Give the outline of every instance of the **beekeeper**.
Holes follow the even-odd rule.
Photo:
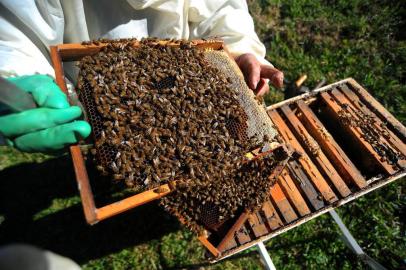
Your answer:
[[[60,149],[69,144],[75,143],[79,137],[86,138],[91,132],[89,124],[84,121],[77,120],[82,113],[78,106],[70,106],[65,96],[48,75],[53,76],[54,72],[50,61],[49,46],[64,43],[74,43],[101,38],[113,39],[134,37],[135,38],[149,37],[184,39],[196,39],[214,37],[222,37],[235,58],[246,79],[248,86],[259,95],[263,95],[269,90],[268,79],[277,87],[282,86],[283,74],[264,59],[265,49],[254,30],[254,24],[247,7],[247,3],[242,0],[181,0],[177,1],[147,0],[121,0],[117,1],[103,0],[46,0],[42,1],[18,0],[0,0],[0,76],[10,77],[11,82],[33,95],[39,108],[0,117],[0,131],[10,144],[24,151],[47,151]],[[66,64],[64,67],[66,76],[70,81],[75,82],[75,66]]]

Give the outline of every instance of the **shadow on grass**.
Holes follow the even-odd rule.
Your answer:
[[[318,241],[321,239],[326,239],[329,241],[333,241],[337,239],[337,234],[333,232],[317,232],[314,236],[310,237],[306,237],[298,241],[291,242],[285,243],[275,243],[271,248],[267,247],[268,252],[269,252],[272,260],[272,255],[273,251],[280,250],[290,250],[295,249],[299,250],[309,243]],[[259,262],[260,260],[259,252],[255,246],[248,250],[236,254],[232,256],[222,260],[220,262],[232,261],[236,261],[243,258],[256,258]],[[207,267],[214,264],[208,262],[201,262],[203,263],[189,264],[180,265],[173,267],[168,267],[164,269],[171,270],[179,270],[183,269],[196,270],[200,269],[203,267]],[[299,265],[306,265],[306,257],[299,255],[295,257],[295,263]],[[357,256],[353,253],[348,250],[344,250],[347,251],[343,255],[349,260],[357,260]],[[343,269],[343,260],[340,265],[333,266],[337,269]],[[279,258],[286,264],[289,262],[284,262],[283,258]]]
[[[159,238],[168,233],[179,229],[180,225],[177,220],[171,217],[160,208],[155,202],[127,212],[92,226],[88,225],[85,221],[81,204],[77,198],[78,192],[71,161],[68,156],[57,158],[38,164],[23,164],[0,171],[0,213],[5,219],[0,225],[0,245],[17,242],[27,243],[51,250],[81,263],[119,251],[124,248],[144,243]],[[66,198],[58,204],[55,199]],[[39,217],[38,213],[44,213]]]

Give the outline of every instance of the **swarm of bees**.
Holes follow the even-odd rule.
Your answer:
[[[95,55],[84,57],[80,63],[79,84],[80,96],[85,104],[87,112],[94,106],[93,119],[90,119],[95,135],[95,148],[90,151],[96,156],[97,167],[102,173],[111,175],[117,181],[125,181],[127,186],[139,190],[146,190],[176,180],[176,191],[162,200],[161,204],[169,211],[184,218],[192,229],[198,230],[205,225],[205,212],[216,213],[214,223],[232,217],[238,209],[252,208],[262,203],[266,198],[271,182],[267,179],[276,162],[271,157],[246,163],[244,155],[256,146],[250,141],[230,133],[229,123],[245,125],[246,117],[243,109],[239,103],[236,90],[230,87],[230,80],[206,60],[203,51],[196,49],[187,41],[176,41],[179,46],[165,46],[154,43],[155,39],[144,39],[136,49],[130,40],[110,42]],[[212,211],[204,211],[209,207]]]

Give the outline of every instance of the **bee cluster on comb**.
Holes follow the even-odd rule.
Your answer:
[[[263,202],[272,183],[267,179],[276,162],[270,157],[244,164],[245,154],[257,146],[250,140],[242,139],[229,131],[229,124],[246,125],[244,110],[239,103],[236,90],[231,87],[230,80],[206,59],[203,51],[195,48],[188,41],[174,41],[180,46],[167,46],[154,43],[155,39],[147,39],[141,41],[138,47],[132,46],[132,40],[123,40],[109,43],[94,55],[84,57],[80,63],[79,84],[79,96],[83,101],[85,91],[92,92],[85,105],[91,102],[96,109],[91,113],[94,117],[90,119],[94,132],[95,148],[91,150],[95,157],[98,169],[104,174],[110,175],[117,181],[125,181],[127,186],[140,191],[149,189],[176,180],[176,191],[162,200],[161,204],[170,212],[183,217],[188,225],[196,231],[205,223],[201,205],[208,205],[215,210],[217,222],[233,216],[238,209],[254,207]],[[95,119],[99,122],[96,128]]]

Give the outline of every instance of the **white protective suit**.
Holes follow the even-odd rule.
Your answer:
[[[253,53],[261,62],[269,64],[264,58],[265,54],[265,47],[259,40],[254,30],[253,21],[248,11],[247,3],[243,0],[172,0],[168,1],[160,0],[86,0],[0,0],[0,75],[6,76],[13,75],[26,75],[36,73],[54,75],[49,56],[49,46],[64,43],[79,43],[83,41],[101,38],[127,38],[131,37],[140,38],[145,37],[197,39],[216,36],[223,38],[232,53],[237,56],[243,53]],[[65,73],[71,80],[75,78],[73,65],[65,65]]]

